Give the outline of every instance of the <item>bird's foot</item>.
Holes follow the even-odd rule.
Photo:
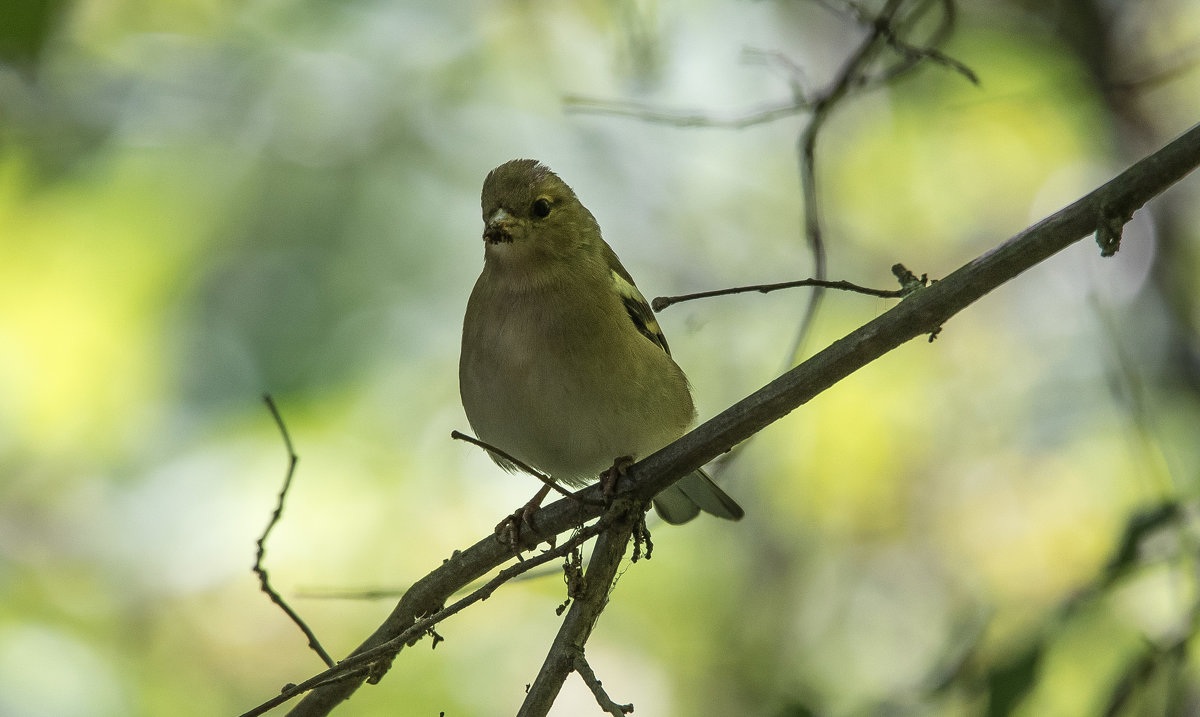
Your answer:
[[[501,541],[511,545],[518,550],[518,557],[521,547],[532,548],[545,539],[553,544],[553,536],[548,538],[541,534],[536,525],[535,516],[548,492],[549,487],[543,487],[532,499],[499,522],[495,528],[495,534]]]
[[[619,480],[626,475],[628,469],[634,462],[633,457],[627,455],[615,459],[612,466],[600,474],[600,480],[602,492],[606,505],[610,505],[615,498]]]

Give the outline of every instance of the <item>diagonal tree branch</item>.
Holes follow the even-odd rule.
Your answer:
[[[951,317],[996,288],[1081,239],[1098,232],[1107,249],[1113,249],[1121,226],[1144,204],[1200,166],[1200,125],[1195,125],[1154,154],[1144,158],[1107,183],[1067,207],[1023,231],[942,279],[909,295],[896,306],[813,356],[672,444],[630,467],[619,488],[619,495],[643,503],[669,485],[805,403],[846,376],[917,336],[936,333]],[[403,633],[419,618],[435,613],[453,593],[512,558],[512,548],[490,535],[452,557],[409,589],[383,624],[354,653],[360,653],[383,644]],[[538,526],[545,535],[560,533],[599,515],[603,509],[562,498],[537,513]],[[356,676],[315,688],[290,713],[307,717],[328,714],[362,684],[366,676]],[[581,491],[582,498],[601,499],[600,486]],[[627,538],[620,541],[622,552]]]
[[[628,502],[625,506],[614,506],[619,512],[620,518],[598,537],[590,559],[582,595],[574,601],[555,638],[545,660],[516,717],[541,717],[547,714],[568,675],[573,671],[595,624],[607,603],[608,595],[636,524],[644,514],[644,503],[639,504]]]
[[[912,293],[892,308],[703,424],[674,443],[630,467],[627,478],[637,484],[636,497],[647,498],[808,401],[849,374],[913,338],[938,332],[946,321],[999,286],[1083,238],[1097,234],[1104,253],[1119,239],[1119,229],[1139,208],[1200,165],[1200,125],[1195,125],[1157,152],[1147,156],[1105,184],[1065,208],[1021,232],[942,279]]]

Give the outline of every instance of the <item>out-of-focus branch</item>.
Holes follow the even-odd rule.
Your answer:
[[[622,116],[679,127],[709,127],[741,129],[796,115],[809,114],[795,142],[804,221],[802,235],[811,255],[813,279],[800,283],[814,288],[807,298],[783,361],[782,371],[794,365],[814,324],[827,283],[827,255],[819,198],[817,162],[817,146],[820,133],[833,112],[851,97],[895,81],[927,61],[958,73],[975,83],[979,82],[973,71],[939,49],[954,27],[957,11],[955,0],[887,0],[875,14],[850,1],[841,8],[827,2],[818,3],[866,28],[866,33],[841,65],[832,80],[818,91],[805,92],[800,67],[780,52],[753,51],[752,56],[766,59],[788,71],[793,96],[791,101],[759,108],[740,115],[721,117],[700,112],[667,111],[644,103],[607,101],[573,96],[565,98],[566,111]],[[918,43],[908,38],[916,26],[940,8],[937,24],[924,42]],[[715,475],[727,469],[740,453],[740,449],[726,454],[713,468]]]
[[[566,95],[563,100],[566,111],[629,118],[683,128],[702,127],[732,129],[741,129],[804,113],[810,109],[808,102],[792,100],[752,110],[744,114],[725,116],[718,116],[702,111],[663,110],[647,103],[603,100],[575,95]]]
[[[834,110],[852,91],[866,85],[872,64],[886,46],[893,19],[905,0],[889,0],[870,24],[871,30],[843,65],[835,79],[812,104],[812,112],[797,140],[796,148],[798,159],[804,218],[804,237],[813,257],[813,276],[823,282],[827,276],[827,256],[821,219],[816,164],[816,147],[819,134]],[[811,294],[784,363],[785,368],[792,366],[814,322],[824,289],[817,285]]]
[[[1128,221],[1145,203],[1200,166],[1200,125],[1196,125],[1156,152],[1138,162],[1101,187],[980,256],[928,287],[915,291],[890,310],[847,335],[662,450],[631,466],[627,477],[638,485],[637,496],[648,499],[680,477],[695,469],[805,403],[846,376],[915,337],[938,332],[951,317],[996,288],[1081,239]]]
[[[938,331],[952,316],[1004,283],[1103,227],[1111,235],[1113,226],[1129,220],[1135,211],[1200,165],[1200,128],[1199,124],[1078,201],[1016,235],[932,285],[914,292],[889,310],[823,350],[665,448],[631,466],[618,486],[618,496],[642,504],[671,484],[787,414],[852,373],[913,338]],[[512,548],[491,535],[458,553],[411,587],[384,623],[354,653],[360,654],[396,639],[421,618],[436,613],[450,595],[512,558]],[[538,527],[546,534],[558,534],[600,514],[601,508],[563,498],[537,512]],[[290,714],[309,717],[328,714],[366,680],[363,675],[316,687]],[[601,499],[601,488],[597,485],[581,491],[581,497]],[[613,542],[620,538],[621,551],[627,538],[614,533]]]
[[[816,151],[819,135],[832,113],[848,99],[856,94],[896,80],[926,61],[949,69],[976,83],[978,79],[968,67],[937,49],[953,28],[957,9],[953,0],[888,0],[877,13],[870,14],[854,3],[847,3],[843,9],[821,2],[830,11],[850,15],[854,21],[867,28],[865,35],[843,63],[827,86],[813,93],[800,90],[799,68],[780,53],[755,52],[755,56],[767,56],[790,71],[794,98],[788,101],[729,116],[718,116],[698,111],[665,110],[646,103],[602,100],[572,95],[564,99],[566,111],[625,117],[679,127],[700,127],[742,129],[788,117],[807,114],[808,118],[798,136],[796,148],[804,218],[803,236],[812,256],[814,281],[799,324],[785,358],[785,369],[793,365],[818,311],[827,275],[827,254],[820,214]],[[926,42],[918,44],[906,38],[907,33],[936,6],[942,8],[938,23]],[[881,59],[890,48],[896,57],[886,60]]]

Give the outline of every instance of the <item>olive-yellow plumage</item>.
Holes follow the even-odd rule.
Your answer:
[[[673,359],[652,311],[609,245],[603,240],[596,220],[559,177],[535,160],[519,159],[502,164],[487,175],[482,194],[486,261],[466,307],[460,363],[460,395],[469,421],[478,438],[545,472],[563,485],[578,486],[594,480],[619,457],[641,458],[674,441],[689,429],[695,414],[686,377]],[[700,509],[731,520],[742,517],[742,508],[698,470],[656,496],[655,507],[667,522],[680,523],[692,519]]]

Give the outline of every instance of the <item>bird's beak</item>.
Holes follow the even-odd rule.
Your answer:
[[[508,243],[512,242],[512,236],[509,230],[511,223],[511,216],[503,208],[499,208],[488,218],[482,237],[486,244]]]

